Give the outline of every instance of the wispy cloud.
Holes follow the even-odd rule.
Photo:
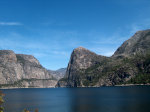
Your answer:
[[[138,30],[142,30],[148,28],[150,24],[150,20],[145,20],[140,23],[138,22],[123,27],[119,29],[119,28],[115,31],[111,33],[105,34],[104,34],[98,31],[94,31],[83,33],[77,30],[74,31],[70,30],[52,30],[50,29],[46,30],[36,29],[38,33],[39,35],[31,35],[29,36],[16,32],[1,33],[0,38],[1,39],[0,44],[0,49],[9,49],[13,50],[17,53],[29,54],[33,55],[40,60],[42,64],[46,67],[51,68],[55,67],[58,68],[62,66],[66,66],[69,60],[70,56],[71,53],[73,49],[79,46],[82,46],[100,55],[109,56],[111,56],[122,43],[129,38]],[[22,25],[21,23],[15,22],[0,22],[0,26],[3,25],[8,25],[13,26],[18,25]],[[33,38],[37,36],[39,36],[37,38]]]
[[[30,39],[27,37],[23,35],[19,34],[15,32],[10,32],[12,33],[9,33],[5,35],[1,35],[0,38],[1,39],[0,44],[0,49],[4,49],[8,50],[6,49],[14,50],[16,53],[23,54],[21,53],[26,54],[30,54],[36,56],[38,58],[52,57],[52,56],[56,57],[57,55],[61,57],[69,57],[69,52],[64,48],[60,45],[59,40],[58,43],[54,43],[56,42],[52,40],[51,41],[47,40],[48,41],[47,43],[40,41],[41,42],[31,39]],[[49,44],[50,43],[52,44]]]
[[[90,49],[99,54],[107,56],[111,56],[115,51],[124,41],[129,39],[131,37],[138,31],[143,30],[150,29],[150,19],[145,19],[142,21],[135,22],[127,26],[120,28],[120,30],[118,30],[113,34],[110,36],[103,35],[105,36],[99,35],[98,38],[92,40],[91,43],[94,47],[94,45],[97,47],[93,48],[91,47],[93,46],[89,46],[89,50]]]
[[[24,24],[17,22],[0,22],[0,26],[19,26]]]
[[[144,19],[140,21],[136,21],[129,25],[125,26],[126,35],[129,37],[133,35],[138,31],[149,29],[150,29],[150,19],[149,18],[145,18],[147,19]]]

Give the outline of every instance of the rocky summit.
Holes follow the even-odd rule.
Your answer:
[[[88,50],[82,47],[77,48],[73,50],[67,69],[65,77],[59,80],[56,86],[59,87],[89,87],[110,86],[118,85],[131,84],[150,84],[150,30],[146,30],[142,31],[139,31],[134,34],[131,38],[123,43],[111,57],[107,57],[95,54],[95,53]]]
[[[29,87],[55,87],[56,82],[57,82],[49,72],[43,67],[42,66],[37,59],[33,56],[32,55],[16,54],[12,51],[10,50],[0,50],[0,87],[3,88],[12,88],[16,87],[17,88],[24,87],[28,88]]]

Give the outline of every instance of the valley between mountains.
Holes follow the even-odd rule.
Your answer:
[[[39,62],[35,57],[31,55],[17,54],[10,50],[0,50],[0,88],[39,88],[62,87],[89,87],[112,86],[118,85],[135,84],[150,84],[150,29],[147,30],[139,31],[134,34],[131,38],[123,43],[116,51],[111,57],[102,56],[95,53],[85,48],[81,47],[74,49],[71,55],[67,68],[63,68],[56,71],[48,70],[42,66]]]

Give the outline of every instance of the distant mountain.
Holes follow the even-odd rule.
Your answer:
[[[53,70],[48,70],[48,71],[52,76],[58,80],[64,77],[66,73],[66,68],[61,68],[55,71]]]
[[[35,87],[54,87],[57,82],[49,72],[43,67],[42,66],[36,58],[31,55],[17,54],[10,50],[0,50],[0,86],[1,88],[8,87],[8,88],[15,87]]]
[[[106,57],[98,55],[84,48],[80,47],[74,50],[72,53],[67,69],[65,77],[59,80],[56,86],[59,87],[90,87],[97,86],[95,87],[104,86],[111,86],[123,84],[150,84],[150,30],[146,30],[142,31],[139,31],[133,36],[128,40],[123,43],[117,50],[112,57]]]

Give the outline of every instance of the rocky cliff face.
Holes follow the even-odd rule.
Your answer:
[[[9,50],[0,50],[0,83],[3,84],[9,84],[14,83],[14,82],[19,80],[22,79],[22,75],[19,74],[23,74],[23,70],[21,65],[18,63],[17,62],[17,58],[14,52]]]
[[[67,69],[65,77],[63,78],[59,81],[58,82],[57,86],[66,87],[64,86],[71,87],[75,87],[84,85],[81,83],[83,83],[80,76],[81,76],[82,72],[88,68],[95,65],[102,63],[109,58],[102,56],[95,54],[95,53],[88,50],[82,47],[80,47],[75,49],[74,49],[71,56]]]
[[[149,72],[150,66],[150,30],[146,30],[144,31],[140,31],[136,33],[135,34],[135,35],[128,40],[123,43],[117,50],[111,58],[110,56],[110,58],[98,55],[84,48],[80,47],[74,50],[72,54],[67,68],[66,75],[66,76],[58,81],[57,86],[60,87],[86,87],[97,86],[95,87],[104,86],[110,86],[129,83],[140,84],[146,83],[150,83],[150,70]]]
[[[23,77],[25,79],[32,79],[30,78],[37,79],[51,79],[52,77],[46,69],[42,67],[37,59],[31,55],[29,55],[17,54],[16,56],[19,64],[23,67],[24,72]]]
[[[54,87],[56,83],[55,79],[54,81],[52,75],[44,68],[40,65],[39,61],[34,57],[30,55],[16,54],[13,51],[9,50],[0,50],[0,86],[3,87]]]

